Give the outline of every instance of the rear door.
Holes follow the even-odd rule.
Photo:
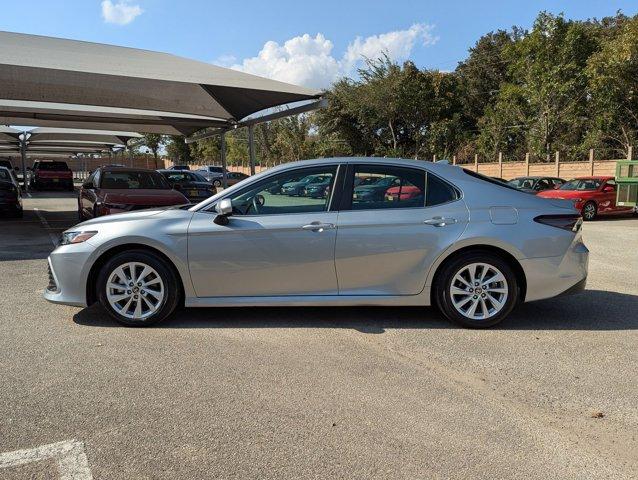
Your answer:
[[[380,165],[355,164],[350,166],[339,214],[335,258],[340,295],[414,295],[420,293],[424,287],[427,273],[435,259],[462,234],[468,220],[468,211],[455,188],[440,178],[422,169]],[[383,196],[353,196],[353,187],[364,179],[370,184],[370,177],[375,177],[377,185],[389,183],[385,179],[392,177],[399,179],[399,186],[392,182]],[[410,195],[404,195],[403,187],[409,189]]]

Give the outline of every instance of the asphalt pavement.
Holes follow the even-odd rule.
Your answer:
[[[98,306],[85,309],[50,305],[41,296],[47,283],[46,259],[59,232],[76,221],[76,199],[67,193],[38,193],[26,199],[24,220],[0,220],[0,478],[193,479],[459,478],[604,479],[638,478],[638,218],[598,220],[584,225],[584,239],[591,251],[589,287],[583,294],[522,305],[498,328],[482,331],[461,329],[446,322],[432,308],[238,308],[181,310],[175,319],[156,328],[132,329],[114,324]]]

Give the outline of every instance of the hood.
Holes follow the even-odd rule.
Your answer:
[[[78,224],[70,229],[73,230],[78,226],[87,226],[112,223],[125,222],[133,220],[136,221],[142,220],[159,215],[166,212],[171,211],[177,208],[176,206],[167,206],[165,207],[161,207],[124,213],[102,216],[91,219]]]
[[[119,204],[142,205],[148,205],[152,207],[157,206],[168,206],[188,203],[188,200],[179,192],[175,190],[144,189],[128,190],[114,190],[104,189],[100,191],[104,198],[104,202]]]

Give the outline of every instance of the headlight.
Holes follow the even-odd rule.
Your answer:
[[[92,237],[98,233],[97,231],[69,231],[61,233],[60,245],[76,244],[84,242]]]

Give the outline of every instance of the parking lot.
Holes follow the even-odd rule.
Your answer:
[[[158,328],[130,329],[117,325],[96,306],[86,309],[50,305],[41,297],[47,283],[46,258],[58,234],[77,220],[76,199],[71,193],[44,193],[25,199],[25,219],[0,222],[0,479],[57,478],[66,467],[82,472],[71,478],[183,478],[636,478],[638,474],[638,218],[604,219],[584,224],[584,238],[591,251],[588,290],[579,295],[523,305],[498,328],[480,331],[461,329],[447,323],[431,308],[253,308],[185,310]],[[76,464],[43,454],[23,462],[2,454],[69,441],[83,452]]]

